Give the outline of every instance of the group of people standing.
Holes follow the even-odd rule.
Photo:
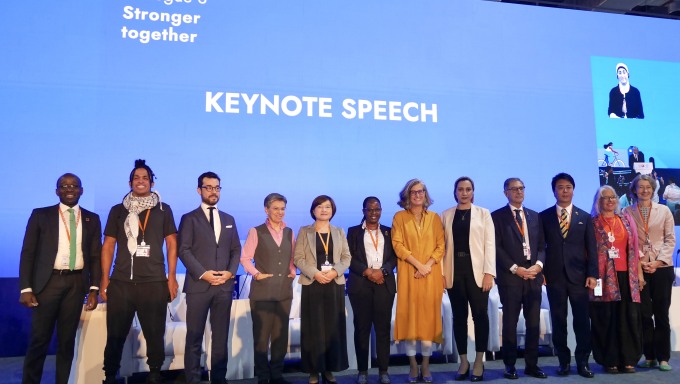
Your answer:
[[[363,201],[361,223],[345,231],[330,223],[336,212],[335,200],[324,194],[314,199],[309,210],[313,223],[300,228],[296,237],[284,221],[287,199],[276,192],[264,198],[265,223],[249,230],[242,250],[234,218],[217,208],[221,189],[219,176],[211,171],[199,175],[197,189],[202,205],[183,216],[177,231],[171,210],[153,190],[154,174],[142,159],[137,161],[130,175],[130,192],[109,213],[102,245],[100,217],[77,206],[84,187],[74,174],[63,174],[57,182],[58,205],[34,210],[28,223],[20,261],[21,303],[33,309],[31,341],[24,364],[24,383],[39,383],[50,337],[56,325],[58,340],[56,383],[68,382],[83,294],[87,292],[86,310],[96,309],[98,296],[107,303],[107,341],[104,358],[105,383],[115,382],[125,340],[136,312],[148,345],[149,384],[161,382],[166,303],[177,295],[176,265],[178,257],[186,267],[187,327],[185,365],[186,382],[201,381],[201,345],[208,313],[212,330],[211,383],[226,383],[228,330],[234,281],[239,262],[253,278],[249,294],[253,325],[255,374],[259,384],[287,384],[282,375],[288,340],[288,323],[293,295],[292,283],[299,269],[301,289],[301,360],[310,384],[337,382],[332,373],[348,369],[344,284],[354,313],[354,342],[358,368],[357,384],[368,383],[369,337],[374,328],[380,384],[392,383],[388,373],[392,308],[397,297],[393,339],[403,344],[410,363],[408,382],[433,382],[429,361],[435,343],[442,343],[441,294],[447,293],[453,309],[453,331],[460,362],[454,380],[484,381],[483,359],[489,339],[488,297],[495,281],[503,307],[503,342],[504,378],[517,379],[517,324],[522,308],[526,322],[525,375],[546,379],[547,375],[538,364],[539,319],[543,284],[547,289],[553,328],[553,341],[559,360],[557,375],[569,375],[572,354],[567,345],[567,307],[570,302],[577,345],[574,355],[579,376],[594,377],[588,363],[590,355],[610,373],[635,371],[636,366],[670,371],[670,328],[668,315],[673,278],[672,255],[675,244],[673,219],[667,207],[651,202],[655,179],[639,175],[630,186],[635,203],[620,212],[615,191],[606,185],[597,190],[591,214],[572,205],[575,182],[571,176],[562,172],[551,180],[557,204],[539,213],[523,206],[525,187],[520,178],[508,178],[502,187],[509,204],[493,212],[474,204],[474,181],[466,176],[454,181],[455,206],[439,215],[429,209],[433,201],[423,181],[410,179],[399,194],[399,207],[390,227],[381,224],[382,205],[378,197],[370,196]],[[474,362],[467,357],[468,310],[474,320],[475,348]]]

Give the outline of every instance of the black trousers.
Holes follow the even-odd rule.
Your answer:
[[[36,384],[41,383],[44,363],[50,342],[56,326],[56,330],[58,346],[56,356],[56,373],[55,384],[66,384],[69,378],[72,362],[74,356],[75,338],[84,300],[83,280],[80,273],[66,275],[52,275],[43,291],[36,295],[39,305],[32,309],[32,329],[29,343],[24,362],[22,384]]]
[[[164,338],[167,307],[167,300],[169,296],[167,281],[144,283],[135,283],[112,280],[107,288],[107,294],[108,298],[106,319],[107,325],[107,341],[104,353],[104,369],[106,377],[114,377],[119,369],[124,345],[136,312],[147,344],[147,363],[150,369],[160,369],[165,359],[164,346]]]
[[[628,273],[629,272],[616,272],[621,295],[621,301],[605,302],[590,302],[590,308],[593,357],[595,361],[605,367],[615,367],[634,366],[640,358],[642,353],[642,347],[640,303],[632,302]]]
[[[643,329],[643,352],[647,360],[669,361],[670,357],[671,332],[670,327],[669,312],[671,301],[672,286],[675,278],[674,267],[665,267],[659,268],[652,274],[644,273],[646,286],[641,293],[642,325]]]
[[[552,339],[560,364],[568,364],[571,360],[571,352],[567,344],[568,331],[567,330],[568,304],[572,305],[573,327],[577,344],[574,355],[577,365],[587,364],[591,350],[591,337],[589,311],[589,295],[588,290],[585,286],[585,281],[581,284],[572,284],[565,279],[559,282],[548,280],[547,293],[550,306],[553,331]]]
[[[501,302],[503,306],[502,334],[503,359],[505,365],[515,365],[517,358],[517,326],[519,318],[519,314],[522,309],[526,327],[525,344],[525,363],[527,368],[537,367],[538,357],[538,348],[540,329],[540,314],[542,295],[542,284],[535,280],[521,280],[521,285],[499,285],[498,290]]]
[[[472,274],[455,274],[452,288],[447,290],[448,295],[452,305],[454,339],[456,343],[457,350],[459,354],[467,354],[467,345],[468,327],[467,323],[468,315],[468,303],[471,310],[474,323],[475,343],[475,348],[476,352],[486,352],[488,345],[489,331],[488,302],[489,292],[482,292],[482,288],[478,287]]]
[[[372,326],[375,330],[377,359],[380,372],[387,372],[389,364],[390,346],[391,317],[395,294],[389,292],[385,284],[371,284],[364,290],[349,295],[354,317],[354,340],[358,371],[368,371],[370,334]]]
[[[231,313],[233,291],[227,291],[218,286],[210,286],[206,292],[186,293],[187,313],[187,329],[185,349],[185,374],[187,383],[197,383],[201,381],[202,372],[200,364],[201,351],[208,314],[210,314],[211,334],[211,380],[218,382],[226,379],[228,359],[228,335]]]
[[[258,380],[270,380],[281,379],[284,366],[284,359],[287,352],[289,336],[289,321],[292,299],[277,301],[250,301],[250,305],[252,318],[254,346],[254,372]],[[269,358],[270,344],[271,342],[271,358]]]

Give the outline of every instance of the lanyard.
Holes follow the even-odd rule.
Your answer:
[[[59,209],[59,212],[65,229],[68,241],[70,242],[71,236],[69,229],[69,226],[67,225],[65,217],[61,209]],[[79,224],[81,216],[81,211],[79,208],[78,213],[76,220],[76,229]]]
[[[515,223],[522,237],[523,241],[526,241],[525,236],[523,225],[520,226],[515,215],[513,215]]]
[[[326,242],[320,232],[317,231],[317,235],[318,235],[321,241],[325,252],[326,262],[328,262],[329,243],[330,241],[330,232],[328,232],[328,236]]]
[[[378,232],[380,228],[379,225],[378,228],[376,230],[376,234],[375,239],[372,232],[373,231],[367,228],[366,227],[366,231],[369,233],[372,242],[377,253],[378,251],[379,241],[379,237]]]
[[[611,225],[608,220],[604,217],[600,215],[600,222],[602,223],[603,227],[606,227],[608,236],[608,240],[611,244],[612,249],[614,247],[615,235],[614,230],[617,229],[617,225],[619,221],[618,217],[615,216],[614,221],[614,225]]]
[[[142,240],[146,239],[145,238],[145,229],[146,229],[150,213],[150,210],[147,210],[147,213],[144,222],[144,223],[143,227],[141,221],[138,221],[139,225],[140,230],[141,228],[142,234]]]
[[[648,241],[649,239],[649,220],[651,217],[651,207],[649,207],[649,212],[646,220],[641,210],[639,204],[636,204],[638,212],[644,224],[644,231]]]

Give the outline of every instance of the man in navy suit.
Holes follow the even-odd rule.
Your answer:
[[[206,321],[209,312],[212,332],[211,383],[226,383],[228,351],[228,336],[234,279],[240,260],[241,247],[234,218],[226,213],[218,210],[216,205],[220,197],[220,177],[212,172],[206,172],[199,176],[197,192],[201,197],[201,207],[182,216],[179,229],[179,256],[187,270],[184,288],[187,306],[187,329],[185,357],[185,373],[188,384],[201,382],[200,354]]]
[[[595,234],[591,216],[587,212],[575,207],[572,203],[575,181],[568,173],[558,173],[552,180],[552,188],[557,201],[555,206],[550,207],[540,213],[546,240],[546,254],[544,274],[547,281],[547,292],[550,305],[553,331],[552,339],[559,361],[558,375],[567,376],[570,370],[571,352],[567,345],[567,332],[568,300],[571,305],[573,317],[573,326],[577,344],[574,354],[579,375],[590,379],[594,376],[588,365],[588,361],[591,350],[591,339],[589,313],[589,289],[595,289],[598,271]]]
[[[80,207],[78,201],[83,192],[81,181],[75,174],[66,173],[57,180],[56,194],[61,202],[57,205],[33,210],[27,225],[20,261],[20,303],[32,310],[32,328],[30,341],[24,362],[22,383],[41,383],[43,368],[49,344],[56,325],[58,345],[56,360],[56,384],[67,384],[74,354],[75,337],[83,305],[84,294],[89,290],[85,310],[94,310],[97,306],[98,289],[101,277],[101,224],[99,216]]]
[[[509,178],[504,183],[504,193],[508,200],[508,205],[494,211],[491,215],[494,223],[496,243],[497,285],[503,309],[503,358],[506,368],[504,377],[510,379],[519,379],[515,366],[517,358],[517,336],[516,332],[519,315],[522,307],[526,325],[525,354],[525,374],[538,378],[548,378],[538,364],[538,346],[543,277],[542,272],[545,259],[545,245],[542,224],[537,212],[523,206],[525,185],[519,178]]]

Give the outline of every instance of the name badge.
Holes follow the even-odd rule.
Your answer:
[[[136,255],[138,257],[150,257],[150,245],[147,245],[143,240],[140,245],[139,244],[137,248]]]
[[[594,296],[599,297],[601,297],[603,293],[602,292],[602,281],[601,279],[597,279],[596,282],[596,286],[594,290]]]
[[[326,272],[331,271],[333,266],[333,265],[326,261],[321,267],[321,271]]]
[[[613,259],[617,259],[620,257],[618,249],[612,247],[611,249],[608,249],[608,254],[609,258]]]
[[[651,245],[649,244],[644,244],[643,247],[643,253],[646,254],[650,253],[652,249]]]
[[[528,260],[531,258],[530,249],[530,248],[527,243],[523,243],[523,253],[524,257]]]

